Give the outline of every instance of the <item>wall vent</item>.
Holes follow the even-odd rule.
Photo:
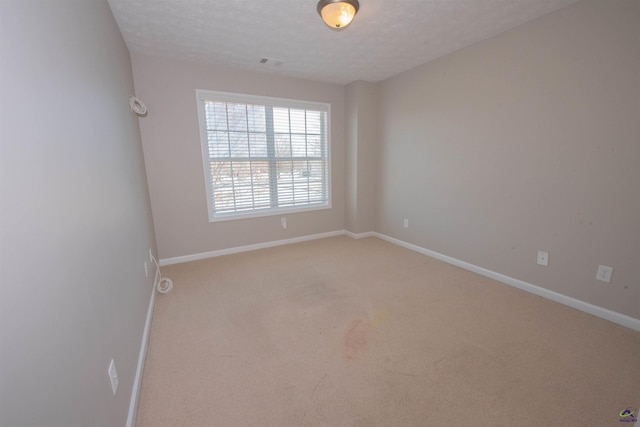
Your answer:
[[[260,63],[269,67],[276,68],[282,67],[281,66],[285,63],[281,60],[270,58],[261,58]]]

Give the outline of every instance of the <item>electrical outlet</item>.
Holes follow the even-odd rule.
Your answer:
[[[113,394],[115,397],[119,381],[116,369],[114,360],[112,359],[111,359],[108,370],[108,375],[110,379]]]
[[[282,217],[281,219],[281,223],[282,229],[287,229],[287,219],[286,217]]]
[[[597,272],[596,279],[605,282],[610,283],[613,271],[613,268],[607,266],[599,265]]]
[[[145,277],[149,278],[148,277],[148,265],[146,260],[144,263]]]
[[[537,262],[537,264],[544,266],[548,266],[549,258],[549,253],[545,251],[538,251]]]
[[[409,220],[405,218],[403,221],[403,226],[404,228],[408,228],[409,226]]]

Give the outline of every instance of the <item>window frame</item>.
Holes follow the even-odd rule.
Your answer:
[[[331,107],[329,103],[263,96],[217,91],[200,89],[196,89],[196,96],[198,116],[198,122],[204,179],[205,183],[208,218],[209,222],[215,222],[305,212],[332,209],[331,158]],[[206,101],[227,102],[294,109],[300,109],[320,111],[326,113],[326,124],[325,128],[326,152],[325,164],[326,174],[326,191],[327,199],[325,203],[319,204],[296,206],[272,207],[249,211],[216,213],[213,199],[213,180],[211,176],[205,108]]]

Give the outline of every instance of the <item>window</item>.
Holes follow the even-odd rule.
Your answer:
[[[329,119],[329,104],[197,90],[198,109],[206,184],[209,221],[214,221],[305,210],[330,208]]]

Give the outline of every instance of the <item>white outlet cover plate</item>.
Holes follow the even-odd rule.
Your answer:
[[[548,266],[549,257],[549,253],[545,251],[538,251],[537,264],[545,266]]]
[[[612,267],[605,266],[603,265],[599,265],[596,277],[596,279],[607,283],[610,283],[613,271]]]

